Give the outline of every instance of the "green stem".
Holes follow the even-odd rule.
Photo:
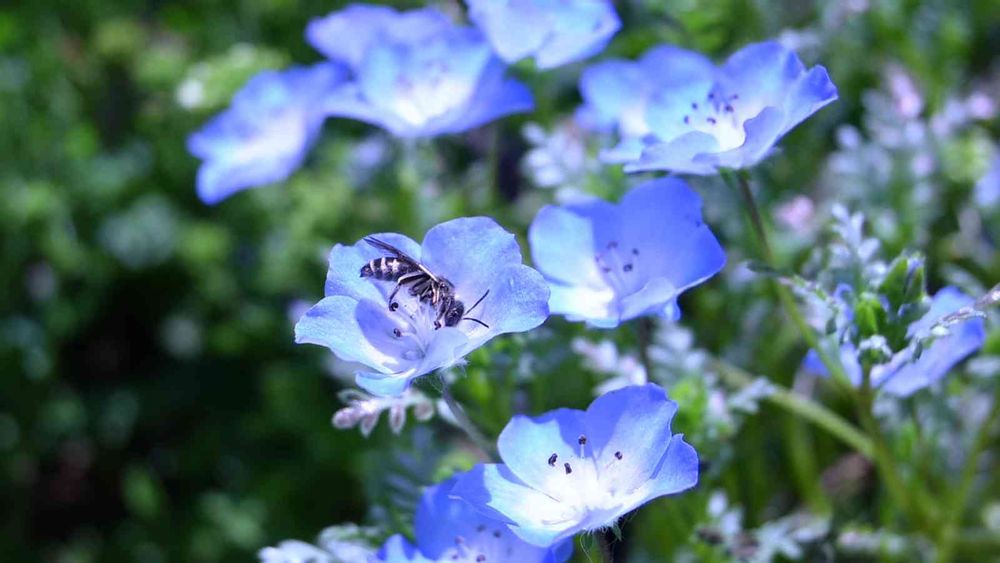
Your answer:
[[[853,393],[858,399],[858,414],[866,433],[870,436],[873,447],[871,452],[890,493],[899,506],[903,507],[917,526],[924,530],[928,529],[925,517],[922,489],[912,496],[903,482],[890,454],[884,437],[872,413],[872,395],[870,391],[870,384],[866,379],[860,393]],[[780,300],[795,325],[810,347],[816,351],[822,362],[837,383],[844,388],[849,388],[849,379],[839,359],[832,356],[821,346],[815,334],[806,321],[789,289],[776,279],[774,286]],[[777,266],[769,241],[764,222],[750,187],[748,175],[744,171],[736,172],[736,183],[743,198],[757,238],[768,266],[777,270]]]
[[[834,381],[838,383],[842,388],[850,388],[849,378],[839,360],[829,355],[825,349],[821,346],[812,328],[806,320],[788,287],[775,279],[773,283],[773,287],[782,306],[791,319],[796,328],[805,340],[810,349],[815,350],[823,364],[830,373]],[[742,196],[753,227],[754,232],[763,253],[766,264],[773,269],[777,269],[776,261],[770,245],[764,222],[749,184],[749,178],[745,171],[740,171],[735,173],[729,172],[722,175],[727,182],[736,184]],[[731,179],[736,178],[735,182]]]
[[[978,431],[961,472],[959,483],[951,499],[949,509],[946,513],[939,542],[937,561],[943,563],[951,560],[953,551],[958,534],[958,529],[974,480],[980,454],[985,450],[994,426],[1000,416],[1000,399],[995,399],[991,410],[986,419]]]
[[[465,412],[459,402],[455,399],[450,390],[450,386],[446,380],[442,377],[442,396],[459,426],[463,430],[480,452],[483,458],[489,460],[497,460],[494,446],[479,430]]]
[[[652,337],[655,330],[655,320],[651,317],[640,317],[635,321],[635,325],[638,343],[638,349],[641,362],[646,372],[646,378],[653,379],[653,364],[649,354],[649,349],[652,342]]]
[[[897,505],[901,507],[919,530],[927,531],[931,528],[928,522],[924,490],[912,490],[904,483],[896,466],[884,435],[873,413],[873,395],[868,387],[864,385],[862,391],[857,394],[857,412],[863,428],[871,439],[873,446],[873,459],[885,483],[889,494]]]
[[[871,441],[851,424],[834,412],[808,398],[772,383],[771,393],[766,396],[765,400],[816,425],[866,457],[872,460],[874,448]],[[722,376],[735,386],[745,387],[753,383],[754,377],[740,368],[719,360],[715,360],[715,366]]]

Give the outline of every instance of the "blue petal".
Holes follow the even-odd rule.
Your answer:
[[[533,329],[542,324],[550,314],[548,305],[550,292],[549,287],[540,273],[527,266],[521,264],[507,267],[499,271],[489,289],[490,293],[480,305],[481,309],[471,312],[473,316],[490,325],[489,336],[512,332],[521,332]],[[466,300],[466,306],[473,305]]]
[[[740,95],[740,105],[747,105],[761,109],[766,106],[772,106],[784,98],[805,71],[805,67],[795,53],[774,41],[768,41],[748,45],[731,55],[721,70],[722,82],[727,93]]]
[[[700,197],[683,181],[677,178],[664,178],[646,182],[630,190],[621,201],[622,214],[629,219],[623,222],[622,238],[639,249],[636,271],[649,278],[664,277],[673,284],[678,292],[698,284],[717,273],[724,267],[726,259],[723,249],[702,218]]]
[[[460,475],[450,479],[426,490],[416,511],[414,525],[418,546],[423,554],[436,560],[443,560],[449,550],[454,550],[460,543],[470,555],[481,555],[488,561],[540,561],[553,562],[566,561],[573,550],[571,543],[568,552],[562,544],[555,550],[528,544],[513,534],[504,522],[478,513],[470,503],[450,497],[452,490]]]
[[[306,28],[306,38],[311,45],[330,59],[343,61],[356,68],[361,64],[365,54],[372,45],[387,41],[418,44],[452,25],[446,14],[432,8],[402,12],[386,7],[361,4],[354,4],[324,17],[311,20]]]
[[[952,327],[949,335],[936,339],[926,348],[918,359],[888,373],[880,380],[873,379],[873,384],[882,388],[885,392],[898,396],[907,396],[942,379],[956,364],[979,349],[985,341],[985,327],[983,319],[974,319]],[[947,287],[942,289],[935,295],[928,312],[918,321],[912,324],[909,330],[911,336],[919,331],[927,330],[940,318],[974,302],[974,299],[962,293],[955,287]]]
[[[480,513],[505,522],[516,535],[530,544],[547,547],[554,544],[565,529],[551,523],[563,520],[563,505],[544,494],[528,486],[515,476],[505,464],[481,464],[459,477],[451,493],[454,497],[468,502]]]
[[[499,61],[495,59],[490,61],[479,79],[479,84],[467,107],[462,109],[451,122],[438,128],[437,133],[457,133],[469,130],[508,115],[532,111],[534,107],[534,99],[529,89],[522,83],[516,80],[504,78],[505,69]]]
[[[551,282],[549,286],[551,291],[549,302],[550,314],[559,314],[564,315],[568,321],[585,321],[590,325],[597,328],[615,328],[620,324],[621,319],[615,306],[616,295],[610,287],[600,288],[564,284],[560,282]]]
[[[821,66],[816,66],[797,81],[785,103],[785,123],[783,129],[783,133],[787,132],[817,111],[838,98],[837,88],[831,80],[826,69]]]
[[[695,162],[695,156],[714,153],[720,149],[715,137],[699,131],[692,131],[665,143],[656,143],[646,147],[638,161],[629,163],[624,166],[625,172],[629,173],[645,171],[660,170],[701,175],[714,175],[718,172],[714,164],[707,162]]]
[[[355,382],[359,387],[373,395],[379,397],[397,397],[403,394],[409,387],[411,378],[404,375],[400,375],[395,373],[386,374],[370,372],[357,372],[355,375]]]
[[[469,0],[469,19],[484,32],[497,54],[506,62],[512,63],[529,56],[542,46],[550,29],[549,22],[536,2],[530,1]]]
[[[589,441],[597,453],[597,458],[609,460],[617,458],[615,451],[622,454],[621,464],[617,465],[614,471],[604,474],[613,480],[621,482],[620,489],[644,483],[651,477],[666,452],[671,439],[670,424],[678,406],[668,399],[664,390],[653,383],[640,386],[629,386],[605,394],[597,398],[588,408],[585,415]]]
[[[717,168],[741,169],[753,166],[768,155],[782,133],[786,118],[783,110],[773,107],[766,107],[758,115],[746,121],[743,126],[745,133],[745,139],[743,144],[736,148],[715,154],[695,155],[694,160],[699,163],[710,164]]]
[[[665,453],[654,474],[647,499],[678,493],[693,487],[697,484],[699,475],[699,462],[697,454],[693,447],[684,441],[682,433],[672,437]]]
[[[550,34],[546,43],[535,53],[537,67],[541,70],[551,69],[564,64],[582,59],[603,50],[612,37],[622,26],[611,2],[607,1],[573,3],[560,5],[556,11],[550,15],[552,21]]]
[[[605,286],[594,257],[598,244],[595,240],[594,227],[599,224],[602,229],[614,230],[618,222],[617,211],[613,205],[602,200],[596,199],[589,204],[567,208],[548,205],[539,211],[529,227],[528,236],[533,262],[548,279],[574,285],[592,285],[597,289]],[[598,213],[603,220],[598,223],[593,220]]]
[[[187,140],[189,152],[205,160],[198,172],[197,187],[199,195],[206,203],[214,204],[240,190],[284,180],[299,167],[318,135],[324,116],[323,111],[317,111],[318,100],[336,91],[345,79],[345,69],[331,63],[322,63],[306,68],[293,68],[283,71],[265,71],[252,78],[234,97],[230,108],[217,116]]]
[[[379,561],[390,563],[408,562],[409,563],[431,563],[432,560],[426,558],[411,544],[401,534],[397,534],[390,537],[379,551],[377,555]]]
[[[522,264],[520,248],[514,235],[488,217],[456,218],[429,229],[423,241],[421,260],[432,271],[450,280],[455,286],[456,293],[464,300],[475,300],[488,289],[494,286],[497,275],[509,266]]]
[[[351,246],[335,245],[329,256],[329,266],[325,287],[325,296],[340,295],[350,296],[358,300],[367,299],[387,304],[386,297],[396,285],[392,282],[380,281],[369,278],[361,278],[360,273],[361,268],[370,261],[390,254],[362,240],[361,240]],[[397,248],[415,260],[421,260],[421,250],[419,245],[408,237],[395,233],[377,233],[369,236]]]
[[[526,484],[545,493],[558,501],[575,492],[565,487],[568,483],[559,462],[555,469],[547,463],[553,453],[564,460],[571,458],[578,449],[577,437],[587,433],[583,411],[568,409],[556,409],[533,419],[519,414],[510,419],[498,438],[497,447],[501,458],[514,475]]]
[[[622,60],[608,60],[591,66],[584,70],[580,78],[579,89],[585,103],[581,108],[582,124],[590,129],[605,130],[615,126],[627,107],[636,102],[636,95],[642,88],[645,78],[637,64]]]
[[[343,360],[358,362],[387,373],[395,370],[396,359],[375,346],[367,337],[356,315],[358,301],[352,298],[343,296],[326,297],[310,309],[298,322],[295,327],[295,339],[297,343],[308,343],[327,347]]]

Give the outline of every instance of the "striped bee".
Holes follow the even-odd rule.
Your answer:
[[[478,319],[465,316],[483,301],[488,294],[488,289],[467,312],[464,303],[454,296],[454,285],[444,277],[435,274],[424,265],[397,248],[374,237],[365,237],[364,242],[391,254],[370,260],[360,270],[360,277],[365,278],[371,277],[378,280],[395,282],[395,286],[388,297],[390,311],[398,310],[399,304],[394,297],[403,286],[409,286],[409,294],[417,298],[420,302],[430,304],[438,313],[434,323],[436,329],[442,326],[454,326],[463,320],[470,320],[489,328],[487,324]]]

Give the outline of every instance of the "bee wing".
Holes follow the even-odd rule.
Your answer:
[[[430,278],[435,282],[439,282],[439,277],[437,276],[421,263],[397,248],[389,244],[374,237],[369,236],[362,240],[375,247],[381,249],[394,255],[399,259],[410,263]]]

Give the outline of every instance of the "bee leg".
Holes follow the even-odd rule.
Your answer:
[[[388,309],[393,312],[397,310],[399,306],[398,302],[394,301],[395,296],[399,290],[401,286],[397,283],[393,290],[388,297],[389,304]]]

